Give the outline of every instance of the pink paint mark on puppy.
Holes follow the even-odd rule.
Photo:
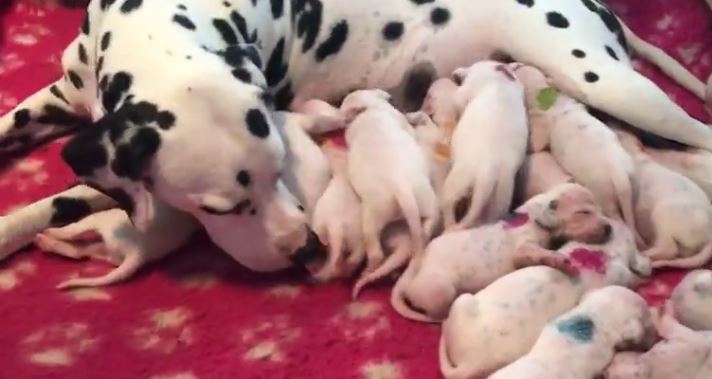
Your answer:
[[[328,140],[336,146],[344,150],[347,150],[348,148],[347,142],[346,142],[344,134],[342,131],[335,131],[337,132],[332,132],[328,133],[325,135]]]
[[[601,251],[596,251],[580,248],[570,253],[570,258],[574,265],[583,269],[587,269],[595,272],[599,274],[606,274],[608,261],[608,257]]]
[[[509,229],[517,228],[526,225],[529,221],[529,217],[527,214],[519,213],[512,213],[502,221],[505,223],[504,228]]]

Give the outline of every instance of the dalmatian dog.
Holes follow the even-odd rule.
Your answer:
[[[198,227],[196,221],[190,216],[171,207],[166,206],[159,202],[154,202],[156,216],[145,233],[138,232],[131,223],[125,211],[116,208],[92,214],[78,222],[59,228],[47,229],[35,237],[35,245],[45,252],[52,252],[72,259],[93,258],[105,260],[118,267],[103,276],[91,278],[72,278],[61,283],[56,287],[60,289],[79,287],[94,287],[111,285],[130,278],[145,264],[159,260],[186,243]]]
[[[433,240],[428,246],[423,256],[413,260],[393,288],[391,302],[395,310],[404,317],[418,321],[437,322],[445,318],[452,302],[462,293],[476,293],[496,280],[518,268],[536,265],[547,265],[572,274],[578,273],[567,257],[548,249],[552,241],[573,239],[595,243],[605,242],[611,236],[612,227],[602,216],[600,209],[595,203],[591,192],[576,184],[564,184],[532,199],[516,210],[513,216],[503,221],[464,231],[447,233]]]
[[[655,341],[656,336],[651,315],[643,298],[625,287],[609,286],[588,293],[578,306],[549,323],[544,329],[532,348],[528,353],[511,364],[495,372],[489,379],[548,378],[589,379],[601,375],[613,358],[616,350],[628,348],[649,348]]]
[[[712,201],[712,178],[709,173],[712,172],[712,153],[704,150],[691,148],[683,150],[663,149],[658,149],[645,146],[645,153],[650,156],[653,160],[669,169],[684,175],[695,183],[704,191],[708,198]]]
[[[530,112],[537,112],[546,119],[550,149],[557,162],[580,183],[593,191],[608,217],[624,220],[636,237],[636,241],[642,245],[642,241],[637,232],[633,203],[632,176],[634,172],[633,160],[621,145],[616,136],[606,125],[588,113],[582,104],[565,95],[557,93],[551,105],[543,109],[530,107]],[[537,104],[544,91],[556,90],[549,86],[543,73],[536,68],[529,66],[521,66],[516,69],[517,76],[526,86],[527,104]],[[582,151],[588,152],[585,156],[580,155]]]
[[[573,182],[573,178],[560,166],[551,153],[544,151],[528,155],[523,164],[517,178],[516,197],[522,202],[535,196],[546,192],[560,184]]]
[[[636,195],[635,208],[640,234],[652,246],[643,253],[652,260],[653,267],[700,268],[712,258],[712,209],[705,193],[693,182],[684,176],[666,168],[658,164],[647,155],[636,137],[622,130],[615,131],[623,145],[635,160],[634,182]]]
[[[684,379],[702,379],[712,376],[712,332],[702,332],[692,330],[678,322],[674,316],[674,311],[667,311],[660,322],[658,328],[658,332],[663,339],[645,353],[633,352],[618,352],[606,370],[604,377],[608,379],[665,379],[669,378]]]
[[[357,87],[386,89],[402,111],[418,110],[431,82],[475,61],[504,55],[542,69],[562,91],[634,126],[695,147],[712,150],[712,131],[674,104],[659,88],[631,67],[627,49],[639,50],[639,41],[604,4],[597,0],[475,1],[403,1],[384,4],[375,0],[344,3],[315,0],[228,1],[216,0],[116,1],[92,0],[78,36],[67,48],[62,59],[63,76],[30,96],[0,119],[0,152],[19,152],[60,135],[79,131],[65,147],[63,157],[83,182],[103,191],[125,194],[124,209],[134,206],[130,216],[138,229],[147,229],[153,197],[194,216],[205,226],[208,218],[223,216],[224,231],[247,230],[234,256],[250,255],[262,251],[267,256],[303,261],[318,241],[308,227],[308,219],[281,179],[286,150],[268,110],[296,109],[314,97],[334,103]],[[691,91],[704,94],[704,84],[695,82]],[[689,75],[678,63],[668,70]]]
[[[712,331],[712,271],[708,270],[694,270],[686,275],[675,289],[669,301],[676,318],[684,325],[694,330],[703,331]]]
[[[448,318],[443,324],[443,332],[440,344],[440,365],[444,376],[449,379],[460,378],[483,377],[511,363],[528,352],[547,323],[568,311],[577,304],[585,292],[612,285],[634,287],[643,283],[638,275],[647,276],[651,274],[650,260],[637,253],[632,235],[623,223],[611,220],[613,235],[607,243],[597,245],[571,241],[560,248],[557,252],[569,258],[572,265],[578,272],[578,277],[569,277],[562,272],[546,266],[528,267],[503,276],[476,294],[461,294],[452,305]]]

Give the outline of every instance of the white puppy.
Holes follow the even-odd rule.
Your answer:
[[[652,246],[643,253],[653,261],[653,267],[699,268],[712,258],[712,209],[705,193],[693,182],[684,176],[666,168],[658,164],[644,153],[639,141],[631,134],[618,129],[618,137],[635,160],[634,184],[636,189],[635,210],[640,235]]]
[[[586,295],[577,307],[547,325],[529,353],[489,377],[495,379],[592,379],[602,373],[614,357],[614,353],[619,349],[641,347],[646,348],[654,344],[655,332],[650,313],[643,298],[624,287],[611,286],[595,290]]]
[[[100,277],[70,279],[59,284],[56,288],[91,287],[111,285],[127,279],[148,263],[159,260],[187,242],[198,227],[197,223],[190,215],[157,202],[153,202],[155,215],[145,233],[140,232],[132,225],[126,212],[120,209],[112,209],[92,214],[78,222],[60,228],[48,229],[35,237],[35,244],[42,250],[59,254],[73,259],[90,258],[103,259],[119,267]]]
[[[459,112],[454,101],[456,92],[459,86],[450,78],[441,78],[432,83],[423,102],[421,110],[431,117],[436,124],[451,134],[459,118]]]
[[[517,198],[522,203],[531,198],[539,194],[543,193],[560,184],[573,182],[573,178],[567,173],[563,169],[549,152],[541,151],[527,156],[517,178]]]
[[[633,195],[631,179],[634,169],[633,161],[620,144],[614,133],[604,124],[587,112],[585,106],[569,97],[550,88],[543,73],[534,67],[521,65],[517,68],[516,74],[526,87],[526,95],[528,103],[536,103],[541,99],[542,93],[553,91],[554,98],[548,107],[529,109],[530,114],[535,113],[544,117],[549,133],[549,142],[551,151],[559,164],[580,183],[593,191],[608,217],[624,220],[636,237],[636,242],[642,244],[637,232],[633,207]]]
[[[680,322],[691,329],[700,330],[712,331],[712,271],[708,270],[695,270],[686,275],[685,277],[675,289],[670,299],[670,303],[674,309],[675,315]]]
[[[658,163],[672,170],[684,175],[698,185],[706,194],[709,199],[712,200],[712,153],[703,150],[690,148],[684,151],[663,149],[658,149],[646,147],[645,152]]]
[[[348,170],[351,183],[362,201],[363,232],[367,248],[367,272],[373,271],[385,258],[380,242],[381,231],[389,222],[403,218],[407,221],[414,243],[415,254],[422,251],[423,246],[430,237],[438,220],[439,213],[436,194],[430,182],[428,165],[425,155],[413,136],[413,132],[406,118],[389,103],[390,95],[380,90],[362,90],[351,93],[344,99],[341,108],[349,123],[345,135],[348,146]]]
[[[391,302],[396,311],[405,317],[418,321],[435,322],[445,318],[452,302],[460,293],[474,293],[484,288],[497,279],[521,267],[544,264],[568,271],[574,270],[567,258],[547,249],[552,239],[572,239],[598,243],[603,242],[610,237],[611,227],[603,217],[590,191],[576,184],[565,184],[532,199],[517,210],[515,214],[507,220],[473,229],[442,235],[431,242],[422,258],[413,260],[392,291]]]
[[[437,194],[441,194],[443,186],[451,166],[450,156],[449,135],[446,129],[437,125],[428,115],[421,111],[407,114],[406,116],[409,122],[414,129],[416,140],[421,147],[428,158],[431,180],[434,188]]]

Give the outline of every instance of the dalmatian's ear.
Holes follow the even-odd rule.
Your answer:
[[[549,196],[539,195],[523,205],[523,207],[537,224],[543,228],[549,230],[553,230],[559,227],[560,223],[557,213],[558,207],[558,200]]]
[[[466,77],[467,77],[469,70],[470,69],[466,67],[462,67],[457,69],[452,73],[451,77],[454,82],[459,86],[461,86],[464,82]]]

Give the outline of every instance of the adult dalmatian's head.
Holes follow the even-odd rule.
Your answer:
[[[316,240],[308,227],[303,208],[281,182],[280,178],[285,158],[285,146],[273,123],[262,83],[235,79],[220,73],[226,66],[218,61],[213,68],[208,61],[203,64],[200,78],[178,78],[160,99],[171,106],[139,100],[127,89],[115,108],[103,104],[107,113],[92,126],[80,132],[63,149],[62,156],[80,179],[119,200],[138,229],[145,229],[153,219],[151,203],[155,198],[193,215],[204,224],[215,224],[215,219],[226,218],[236,229],[249,223],[251,231],[258,227],[265,241],[245,241],[245,248],[255,245],[275,250],[282,255],[293,259]],[[113,74],[103,94],[105,98],[119,74]],[[244,65],[253,72],[259,71],[247,58]],[[131,73],[122,73],[129,78]]]

